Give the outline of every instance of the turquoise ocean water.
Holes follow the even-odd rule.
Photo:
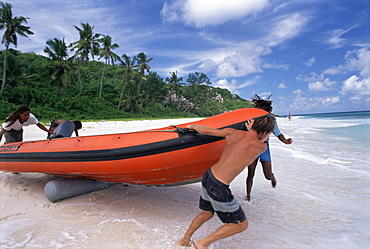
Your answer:
[[[345,112],[335,113],[315,114],[303,115],[299,117],[306,119],[312,119],[325,120],[332,123],[332,127],[324,128],[323,131],[327,131],[330,135],[336,136],[335,135],[339,136],[344,137],[358,141],[364,145],[369,145],[370,129],[370,111],[361,111],[357,112]]]
[[[292,244],[275,248],[370,248],[370,233],[368,229],[370,218],[370,111],[355,112],[319,114],[293,116],[291,122],[285,118],[278,118],[279,127],[286,137],[292,137],[294,142],[291,146],[284,145],[276,139],[271,138],[272,156],[274,170],[279,178],[281,188],[277,187],[278,195],[285,193],[281,198],[287,203],[280,208],[288,208],[292,213],[296,213],[295,218],[301,219],[306,222],[306,226],[299,227],[300,232],[292,232],[289,240]],[[296,227],[300,222],[291,217],[282,214],[281,222]],[[293,207],[290,203],[299,203]],[[277,196],[269,197],[273,199]]]

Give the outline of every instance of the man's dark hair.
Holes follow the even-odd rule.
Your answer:
[[[82,124],[79,120],[76,120],[72,122],[75,124],[75,129],[78,130],[82,128]]]
[[[270,113],[271,113],[273,108],[272,107],[272,103],[273,101],[269,98],[273,95],[271,95],[266,99],[261,98],[261,97],[256,94],[252,97],[251,101],[254,107],[257,108],[264,110]]]
[[[261,133],[268,132],[266,133],[272,132],[275,126],[275,118],[269,114],[265,114],[267,115],[260,116],[254,119],[254,122],[251,128],[252,129],[258,133],[258,134]]]

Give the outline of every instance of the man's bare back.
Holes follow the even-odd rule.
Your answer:
[[[234,178],[238,175],[255,159],[256,155],[263,152],[266,148],[266,144],[259,140],[249,132],[231,129],[230,134],[226,136],[226,144],[220,160],[212,167],[212,171],[215,177],[222,182],[228,185],[232,182]]]
[[[229,185],[235,177],[243,171],[245,167],[249,165],[256,157],[266,149],[266,145],[263,140],[260,140],[264,135],[269,136],[266,134],[261,134],[258,138],[253,132],[249,132],[228,128],[220,130],[198,125],[188,125],[189,129],[197,130],[199,133],[213,136],[224,137],[226,138],[226,144],[220,159],[216,164],[212,166],[212,172],[217,179],[227,185]]]

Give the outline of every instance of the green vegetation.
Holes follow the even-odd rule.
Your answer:
[[[93,33],[94,27],[86,23],[81,23],[81,27],[75,27],[80,36],[79,40],[67,45],[64,39],[53,38],[47,41],[44,50],[46,57],[32,53],[23,53],[13,49],[9,49],[9,45],[17,46],[17,35],[26,36],[34,34],[29,27],[23,26],[27,18],[21,17],[12,18],[11,5],[0,1],[0,29],[5,29],[2,43],[6,45],[0,56],[2,64],[3,79],[0,91],[0,119],[4,119],[20,105],[27,105],[40,120],[49,121],[56,118],[78,119],[83,120],[149,118],[201,117],[215,115],[227,111],[251,106],[250,102],[231,93],[227,90],[210,86],[211,82],[205,74],[197,72],[189,73],[186,82],[174,72],[170,72],[170,77],[164,79],[153,70],[149,64],[154,58],[149,58],[142,52],[131,58],[124,53],[121,57],[112,51],[120,46],[112,41],[111,36]]]

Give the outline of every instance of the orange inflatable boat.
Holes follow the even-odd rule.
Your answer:
[[[0,147],[0,170],[11,172],[35,172],[44,173],[71,178],[85,178],[108,182],[112,182],[145,185],[178,185],[198,181],[206,170],[218,160],[222,152],[225,142],[223,138],[208,136],[185,130],[187,124],[181,124],[176,127],[167,127],[130,133],[62,138],[52,140],[32,141],[7,144]],[[252,108],[244,108],[210,117],[193,123],[204,125],[214,128],[223,128],[228,127],[245,130],[245,120],[266,114],[263,110]]]

